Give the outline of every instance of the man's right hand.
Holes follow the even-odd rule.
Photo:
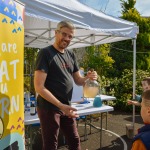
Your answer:
[[[59,107],[65,115],[71,118],[77,118],[80,116],[77,114],[77,110],[74,108],[68,105],[63,104],[62,103],[60,107]]]

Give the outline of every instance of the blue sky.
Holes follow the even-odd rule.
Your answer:
[[[107,14],[118,17],[121,15],[121,9],[120,0],[78,0],[81,2],[100,11],[100,10],[106,13]],[[135,6],[137,10],[138,10],[142,17],[143,16],[149,16],[150,18],[150,0],[136,0],[136,2]]]

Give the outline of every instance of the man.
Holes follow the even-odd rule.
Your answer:
[[[80,74],[78,65],[77,64],[75,56],[73,52],[66,49],[73,37],[75,28],[71,22],[67,21],[61,21],[57,26],[55,33],[55,40],[54,44],[48,47],[41,50],[37,58],[36,65],[34,80],[35,89],[38,94],[37,101],[37,110],[40,121],[42,131],[43,145],[43,150],[57,150],[57,140],[59,132],[59,129],[61,129],[65,136],[69,146],[70,150],[81,150],[80,144],[80,140],[79,135],[77,130],[75,118],[79,116],[76,112],[76,109],[69,105],[71,100],[73,88],[73,79],[76,84],[80,85],[84,85],[85,81],[89,78],[95,80],[97,79],[97,74],[95,71],[91,72],[89,71],[86,77],[82,77]]]

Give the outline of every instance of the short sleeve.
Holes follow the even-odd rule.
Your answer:
[[[73,73],[77,72],[79,69],[79,68],[75,54],[72,52],[74,63],[74,68]]]
[[[37,57],[36,62],[35,70],[41,70],[47,73],[49,69],[49,56],[48,58],[49,53],[48,53],[47,49],[43,49],[41,50],[40,50]]]

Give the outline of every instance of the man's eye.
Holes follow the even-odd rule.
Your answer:
[[[69,37],[68,35],[69,39],[72,39],[74,37],[70,35]]]
[[[67,34],[63,32],[62,34],[65,38],[67,35]]]

